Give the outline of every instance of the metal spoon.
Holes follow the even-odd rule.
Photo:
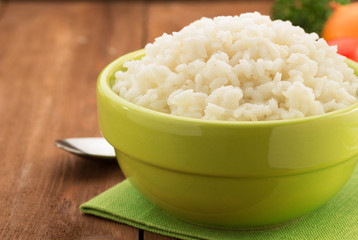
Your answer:
[[[71,153],[82,156],[87,157],[99,158],[111,160],[109,159],[115,159],[115,153],[113,148],[104,138],[98,137],[91,137],[89,138],[70,138],[58,140],[55,141],[55,146],[64,150]]]

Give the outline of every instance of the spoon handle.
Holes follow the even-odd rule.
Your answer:
[[[104,138],[100,137],[90,137],[88,138],[70,138],[58,140],[55,141],[55,146],[64,150],[71,153],[86,157],[90,157],[106,159],[115,159],[115,153],[113,148]]]

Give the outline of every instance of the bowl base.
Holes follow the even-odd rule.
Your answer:
[[[304,216],[300,216],[283,222],[271,225],[253,226],[224,226],[216,225],[204,224],[199,222],[195,222],[187,219],[179,218],[173,215],[173,216],[182,221],[199,227],[226,231],[258,231],[271,229],[278,228],[288,225],[301,220],[302,219],[306,217]]]

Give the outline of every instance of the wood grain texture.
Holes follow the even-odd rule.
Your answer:
[[[122,1],[118,2],[106,1],[34,1],[0,1],[0,187],[0,239],[80,239],[167,240],[171,238],[133,228],[125,225],[81,214],[78,207],[83,203],[124,179],[123,175],[116,163],[102,163],[73,156],[55,148],[53,144],[54,140],[68,137],[99,136],[96,108],[96,95],[95,88],[97,76],[102,68],[120,55],[140,48],[165,32],[177,31],[189,23],[203,16],[233,15],[256,10],[267,15],[272,4],[271,0],[239,1]]]
[[[0,239],[138,239],[138,230],[127,226],[81,214],[78,208],[80,204],[90,199],[123,179],[123,175],[115,162],[104,164],[97,161],[84,160],[56,149],[53,143],[55,139],[73,136],[99,136],[97,121],[95,88],[97,76],[102,68],[120,54],[140,48],[142,41],[142,22],[139,12],[143,11],[142,3],[90,3],[82,2],[72,3],[50,2],[15,2],[8,5],[0,21],[0,130],[1,134],[0,143],[0,197]],[[132,38],[122,37],[123,32],[130,33]]]
[[[7,3],[6,4],[5,0],[0,0],[0,20],[5,10]]]

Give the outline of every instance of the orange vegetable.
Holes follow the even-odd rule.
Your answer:
[[[358,38],[358,1],[347,5],[341,5],[335,2],[331,2],[331,7],[333,8],[333,12],[325,24],[323,29],[322,36],[326,41],[330,40],[345,37],[354,37]]]

